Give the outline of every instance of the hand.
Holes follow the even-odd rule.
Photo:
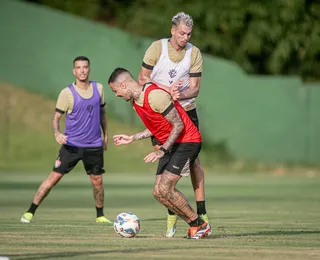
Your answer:
[[[146,163],[153,162],[154,162],[159,159],[163,157],[165,153],[163,151],[159,150],[157,151],[155,151],[148,154],[144,159],[144,160]]]
[[[127,144],[129,144],[133,142],[133,137],[132,135],[130,136],[122,134],[118,135],[114,135],[113,138],[114,144],[117,146]]]
[[[171,85],[170,89],[170,93],[173,100],[176,101],[180,98],[180,93],[179,89],[183,84],[183,80],[180,80],[176,82]]]
[[[61,144],[66,144],[67,142],[68,136],[61,134],[63,133],[58,132],[54,134],[55,136],[56,141],[60,144],[63,145]]]
[[[105,152],[107,149],[108,141],[108,137],[106,137],[108,136],[104,137],[103,142],[103,148]]]

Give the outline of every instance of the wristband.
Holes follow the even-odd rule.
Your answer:
[[[167,151],[164,147],[163,147],[162,146],[158,149],[164,152],[166,155]]]

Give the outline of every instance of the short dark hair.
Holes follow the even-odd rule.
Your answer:
[[[111,74],[108,81],[108,84],[113,83],[114,83],[121,74],[125,73],[129,73],[131,76],[132,78],[132,75],[127,69],[118,67],[118,68],[115,69]]]
[[[89,66],[90,65],[90,61],[88,57],[84,56],[80,56],[76,57],[73,61],[73,63],[74,65],[76,61],[88,61]]]

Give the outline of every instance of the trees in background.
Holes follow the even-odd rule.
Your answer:
[[[307,81],[320,81],[320,0],[271,0],[267,1],[253,0],[203,0],[199,1],[189,0],[95,0],[29,0],[29,2],[35,2],[43,4],[88,18],[105,22],[113,26],[119,27],[138,35],[157,38],[170,37],[171,17],[176,13],[182,11],[189,13],[194,19],[195,24],[192,38],[192,42],[196,45],[205,53],[235,61],[246,71],[253,74],[292,75],[299,75]]]

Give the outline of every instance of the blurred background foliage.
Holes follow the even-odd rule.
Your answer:
[[[302,77],[304,81],[320,81],[320,0],[271,0],[267,1],[255,0],[203,0],[199,1],[189,0],[104,0],[25,0],[27,1],[45,5],[93,20],[102,22],[112,26],[124,29],[136,35],[155,38],[170,37],[171,17],[178,12],[183,11],[193,16],[195,25],[191,42],[201,49],[203,53],[235,61],[247,72],[251,74],[268,75],[297,75]]]

